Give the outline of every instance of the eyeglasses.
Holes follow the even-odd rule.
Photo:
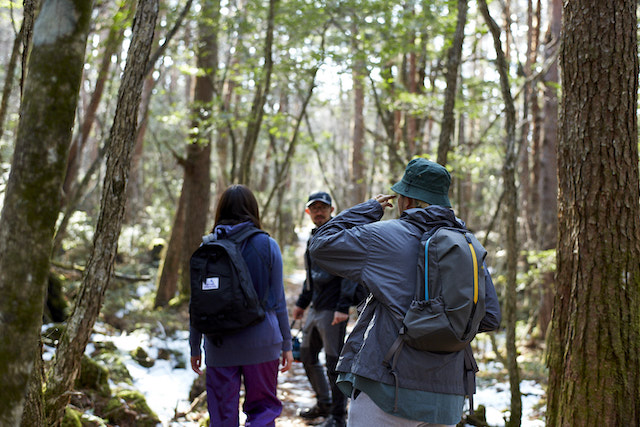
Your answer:
[[[328,210],[330,209],[330,206],[323,203],[317,203],[308,207],[308,208],[310,212],[318,212]]]

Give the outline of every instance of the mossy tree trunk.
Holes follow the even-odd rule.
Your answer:
[[[60,193],[75,115],[92,7],[92,2],[83,0],[65,1],[50,0],[45,2],[34,27],[32,55],[29,60],[29,72],[25,82],[14,156],[0,219],[0,356],[0,376],[2,383],[0,390],[0,425],[19,425],[23,411],[25,397],[40,333],[54,228],[60,205]]]
[[[49,426],[59,425],[70,397],[70,391],[79,371],[81,358],[89,341],[93,326],[98,316],[105,292],[110,282],[121,226],[123,221],[126,198],[126,191],[132,150],[135,140],[137,118],[145,72],[151,47],[158,11],[158,0],[139,0],[133,26],[131,43],[127,56],[127,61],[118,95],[117,107],[109,138],[107,163],[100,212],[94,236],[93,248],[88,261],[82,284],[73,313],[69,319],[57,349],[55,361],[49,373],[45,395],[45,410]]]
[[[631,0],[608,2],[590,0],[581,2],[564,2],[561,56],[561,79],[563,83],[558,154],[559,214],[557,268],[557,288],[549,342],[549,378],[547,420],[548,426],[639,426],[640,422],[640,226],[637,113],[638,70],[636,2]]]

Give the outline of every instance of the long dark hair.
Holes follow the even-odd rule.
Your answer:
[[[228,187],[221,196],[218,202],[215,217],[214,230],[217,225],[233,225],[247,221],[251,221],[256,227],[261,229],[261,225],[258,204],[254,195],[248,187],[240,184],[235,184]]]

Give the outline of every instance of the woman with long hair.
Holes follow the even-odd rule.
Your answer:
[[[239,400],[241,383],[243,379],[245,390],[243,410],[247,417],[245,426],[258,427],[275,426],[275,420],[282,412],[282,404],[277,397],[277,387],[278,365],[282,365],[280,372],[289,370],[293,361],[289,323],[284,292],[282,258],[278,243],[265,233],[257,233],[242,242],[241,253],[248,266],[253,284],[259,299],[267,302],[263,305],[267,316],[261,322],[224,337],[222,342],[211,343],[204,335],[207,399],[211,427],[237,427],[239,423]],[[261,228],[258,204],[251,190],[242,185],[232,185],[222,194],[218,203],[212,232],[215,239],[225,239],[250,227]],[[196,373],[201,374],[201,350],[203,334],[190,326],[191,366]]]

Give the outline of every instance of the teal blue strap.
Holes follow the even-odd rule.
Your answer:
[[[425,270],[424,276],[425,274],[424,281],[424,293],[425,297],[424,300],[427,301],[429,300],[428,283],[429,285],[428,278],[428,252],[429,244],[432,238],[433,238],[433,234],[426,242],[425,245],[425,261],[424,272]]]

